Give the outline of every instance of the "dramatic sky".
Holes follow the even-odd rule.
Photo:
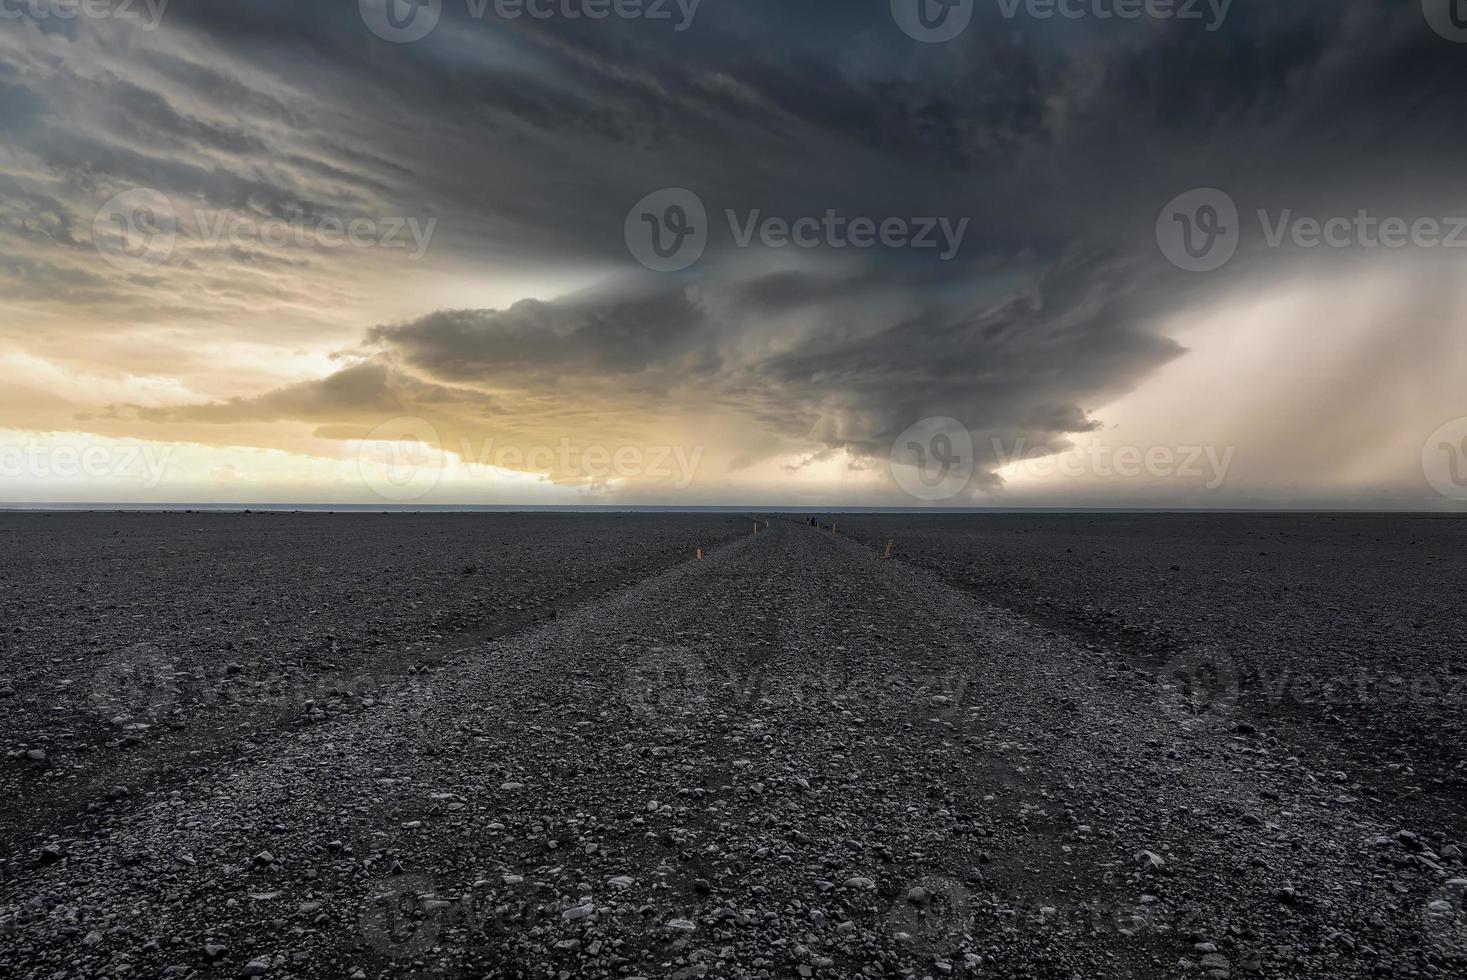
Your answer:
[[[709,0],[88,0],[0,0],[0,501],[971,506],[1363,507],[1446,510],[1467,507],[1467,125],[1467,0],[1058,0]]]

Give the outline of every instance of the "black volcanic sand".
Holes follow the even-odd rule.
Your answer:
[[[1299,753],[1348,772],[1351,791],[1399,802],[1406,816],[1449,823],[1458,834],[1467,833],[1467,518],[1369,515],[1127,515],[837,516],[835,528],[880,551],[894,538],[896,559],[935,573],[947,582],[1114,655],[1146,676],[1176,673],[1201,679],[1201,702],[1236,712],[1247,722],[1290,741]]]
[[[1450,808],[1457,776],[1405,761],[1389,773],[1415,795],[1399,796],[1336,766],[1318,706],[1261,714],[1227,672],[1232,644],[1254,636],[1253,657],[1316,643],[1323,657],[1362,649],[1371,604],[1404,631],[1416,609],[1439,621],[1453,612],[1456,523],[1314,518],[1129,518],[841,519],[841,535],[776,520],[759,536],[738,517],[169,517],[7,518],[28,551],[5,580],[22,646],[7,652],[8,704],[29,704],[4,760],[12,841],[0,865],[0,960],[15,977],[410,977],[736,977],[1460,977],[1467,966],[1467,872]],[[101,743],[79,730],[91,711],[75,693],[102,634],[164,647],[160,676],[113,685],[135,698],[133,722],[104,720]],[[337,685],[235,735],[232,700],[196,696],[170,660],[200,665],[212,685],[284,673]],[[370,691],[337,679],[353,648],[369,646]],[[1368,708],[1381,717],[1428,713],[1415,701]],[[879,559],[880,537],[900,530],[896,559]],[[496,620],[484,592],[522,617]],[[1355,594],[1390,581],[1393,599]],[[719,542],[697,562],[690,539]],[[984,574],[1013,576],[1006,593]],[[1455,712],[1434,702],[1435,725]]]
[[[350,713],[387,690],[418,684],[417,677],[466,645],[523,628],[567,608],[615,591],[752,529],[751,521],[726,516],[556,515],[503,516],[197,512],[160,514],[0,514],[0,749],[46,752],[45,762],[0,767],[0,846],[101,801],[115,785],[149,785],[170,771],[257,749],[275,731],[308,722],[310,709]]]

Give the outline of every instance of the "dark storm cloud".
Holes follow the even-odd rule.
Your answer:
[[[1088,403],[1118,394],[1132,378],[1178,354],[1176,345],[1135,326],[1131,274],[1113,263],[1089,257],[1071,257],[1004,286],[940,302],[907,278],[873,273],[862,264],[740,277],[733,269],[692,287],[665,277],[642,276],[633,287],[593,291],[550,302],[524,301],[504,311],[441,311],[411,322],[371,329],[365,346],[377,359],[316,382],[298,384],[252,399],[178,409],[142,410],[141,417],[168,421],[322,420],[417,414],[434,418],[443,433],[462,433],[472,416],[498,435],[559,401],[591,414],[604,430],[631,429],[650,410],[676,415],[727,411],[756,423],[741,448],[746,465],[774,447],[821,445],[817,460],[840,448],[858,455],[880,455],[917,419],[945,415],[964,419],[974,427],[983,464],[994,466],[993,441],[1041,446],[1096,426],[1074,399]]]
[[[441,388],[511,394],[495,411],[527,406],[548,385],[626,417],[684,401],[739,411],[768,433],[771,448],[795,439],[879,454],[904,427],[925,416],[956,416],[976,430],[1050,444],[1095,425],[1090,411],[1180,352],[1154,332],[1165,316],[1267,272],[1271,258],[1246,249],[1225,272],[1199,279],[1176,271],[1158,255],[1151,230],[1164,203],[1193,186],[1226,186],[1246,207],[1325,207],[1340,213],[1449,193],[1467,133],[1434,95],[1461,89],[1467,52],[1432,33],[1413,2],[1235,2],[1218,32],[1194,23],[1004,20],[996,3],[979,3],[974,26],[949,45],[916,44],[893,26],[887,2],[705,0],[689,30],[643,21],[475,20],[454,0],[427,40],[396,46],[373,37],[353,3],[266,2],[196,2],[171,6],[156,56],[129,73],[60,71],[57,86],[0,102],[24,107],[29,149],[75,186],[145,185],[215,205],[263,214],[360,212],[438,214],[440,256],[543,276],[561,269],[597,269],[611,284],[576,296],[527,298],[502,310],[444,310],[368,330],[365,341],[389,359],[257,399],[192,410],[222,422],[246,415],[320,420],[334,409],[406,409]],[[960,254],[950,263],[898,250],[812,257],[779,252],[771,265],[737,249],[724,210],[796,218],[833,210],[849,218],[939,216],[970,221]],[[651,280],[629,261],[621,229],[630,206],[665,186],[689,187],[707,203],[713,227],[708,256],[692,271]],[[77,221],[36,197],[29,209],[67,242]],[[82,118],[82,126],[37,125],[38,105]],[[103,42],[115,56],[134,39]]]
[[[714,340],[705,329],[705,314],[681,288],[670,287],[657,291],[611,296],[574,297],[556,302],[525,300],[504,311],[440,311],[409,324],[376,327],[368,333],[367,342],[397,350],[413,365],[439,378],[527,386],[553,381],[557,376],[603,379],[623,383],[626,376],[653,370],[677,361],[707,372],[717,368],[717,360],[706,355]]]
[[[714,205],[796,212],[816,205],[861,213],[936,212],[972,215],[996,241],[1066,245],[1079,234],[1108,239],[1118,211],[1143,222],[1155,217],[1160,180],[1288,175],[1287,163],[1367,153],[1360,163],[1331,169],[1356,176],[1385,154],[1422,159],[1423,149],[1463,143],[1461,129],[1422,95],[1461,80],[1461,51],[1430,33],[1417,12],[1386,3],[1234,4],[1224,30],[1214,35],[1180,22],[1088,26],[1000,19],[995,5],[980,4],[979,23],[952,45],[916,45],[894,29],[884,3],[738,3],[704,2],[693,27],[680,34],[647,22],[470,19],[465,5],[448,0],[439,30],[418,44],[390,45],[371,36],[353,4],[195,2],[169,9],[169,36],[196,39],[206,57],[155,62],[144,79],[95,79],[86,91],[106,103],[96,122],[148,146],[150,174],[118,160],[119,176],[204,194],[225,204],[258,199],[268,208],[320,195],[427,204],[464,215],[455,225],[462,244],[499,249],[512,229],[516,248],[620,258],[620,217],[645,191],[674,182],[694,188]],[[243,109],[247,124],[203,120],[170,104],[184,95]],[[213,152],[275,164],[274,181],[203,162]],[[248,129],[265,116],[279,117],[289,132],[263,135]],[[1254,138],[1266,134],[1282,139],[1260,155]],[[284,183],[294,161],[316,172]],[[805,37],[778,29],[785,22],[817,33]]]
[[[1422,97],[1461,81],[1463,52],[1430,32],[1417,11],[1382,2],[1271,4],[1235,3],[1221,32],[1182,22],[1076,24],[1001,19],[996,4],[981,4],[975,26],[951,45],[916,45],[894,29],[885,3],[704,3],[686,32],[642,21],[477,20],[450,0],[438,30],[418,44],[388,45],[367,32],[353,5],[189,4],[170,22],[270,77],[308,91],[322,106],[294,114],[320,148],[319,161],[373,192],[457,216],[443,228],[465,252],[517,252],[524,261],[621,261],[621,219],[632,202],[659,186],[689,186],[716,210],[756,208],[792,216],[829,207],[851,214],[939,213],[973,218],[978,249],[1036,248],[1055,256],[1079,239],[1117,249],[1134,249],[1171,193],[1213,181],[1269,193],[1316,190],[1318,164],[1329,162],[1332,182],[1375,185],[1387,160],[1404,161],[1417,175],[1465,138],[1437,102]],[[243,137],[172,120],[140,100],[128,115],[196,144]],[[235,196],[268,198],[264,187],[245,186]]]

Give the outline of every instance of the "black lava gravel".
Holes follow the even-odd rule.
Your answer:
[[[1242,699],[1195,657],[1147,671],[1071,629],[983,598],[903,555],[885,562],[872,542],[774,519],[755,537],[752,519],[675,517],[570,532],[549,519],[463,517],[382,534],[400,550],[285,539],[256,552],[299,568],[323,556],[324,576],[354,576],[355,588],[325,583],[295,605],[334,609],[350,594],[388,644],[412,644],[434,629],[427,602],[408,611],[380,565],[442,585],[473,561],[460,540],[517,540],[530,532],[543,590],[600,542],[619,540],[622,555],[653,547],[656,520],[705,543],[707,555],[633,569],[614,555],[598,566],[626,574],[622,586],[537,609],[530,620],[483,632],[466,601],[462,631],[439,626],[438,652],[362,691],[323,692],[248,746],[95,791],[83,809],[19,826],[0,878],[0,959],[19,977],[928,977],[1457,977],[1467,964],[1466,870],[1450,823],[1401,824],[1399,807],[1257,721]],[[41,760],[12,732],[10,810],[23,818],[34,786],[69,781],[75,745],[56,741]],[[251,678],[314,646],[274,646],[271,616],[258,618],[255,644],[218,652],[234,629],[195,633],[205,668],[232,655]],[[97,594],[46,599],[100,630],[124,630],[133,611],[105,583],[82,579]],[[137,737],[187,747],[228,711],[206,703]],[[186,558],[242,581],[222,535]],[[152,592],[189,609],[203,602],[171,591],[187,576],[154,564]],[[284,595],[315,579],[262,575],[260,587]],[[372,633],[332,611],[330,633],[358,638]],[[38,697],[12,656],[11,698]],[[41,658],[65,664],[83,651],[51,648]],[[136,751],[104,744],[83,755]]]

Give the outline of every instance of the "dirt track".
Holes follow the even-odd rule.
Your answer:
[[[1461,853],[1428,828],[1406,828],[1238,717],[1227,696],[1178,683],[1171,668],[1149,675],[840,537],[775,520],[771,527],[510,636],[482,642],[345,713],[329,700],[265,748],[146,791],[111,793],[81,827],[16,856],[0,887],[0,950],[20,976],[690,976],[1295,976],[1454,975],[1467,948]]]

